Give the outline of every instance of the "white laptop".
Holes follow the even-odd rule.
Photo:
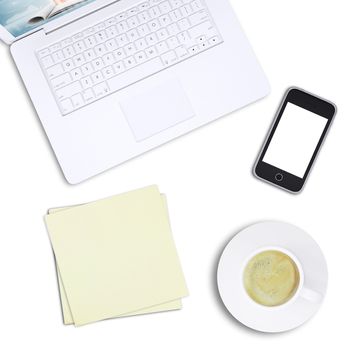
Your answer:
[[[228,0],[24,0],[20,1],[2,0],[0,4],[0,38],[11,45],[11,52],[68,183],[75,184],[201,126],[263,97],[269,93],[268,82],[240,26]]]

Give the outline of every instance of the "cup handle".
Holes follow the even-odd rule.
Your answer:
[[[303,287],[300,292],[300,296],[304,299],[311,302],[315,303],[319,303],[322,301],[323,297],[323,295],[317,292],[306,287]]]

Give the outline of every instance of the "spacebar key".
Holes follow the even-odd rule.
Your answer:
[[[122,73],[112,78],[107,81],[110,88],[111,92],[115,92],[119,90],[135,83],[165,68],[160,58],[156,58],[151,60]]]

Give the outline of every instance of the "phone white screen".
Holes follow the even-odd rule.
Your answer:
[[[285,110],[280,120],[269,146],[263,159],[264,162],[290,173],[298,177],[303,178],[310,161],[319,142],[323,132],[327,124],[328,120],[325,118],[291,103],[287,103]]]

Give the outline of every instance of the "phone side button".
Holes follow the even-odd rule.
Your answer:
[[[282,181],[284,177],[283,178],[283,174],[279,173],[278,172],[275,176],[276,181],[281,182]]]

